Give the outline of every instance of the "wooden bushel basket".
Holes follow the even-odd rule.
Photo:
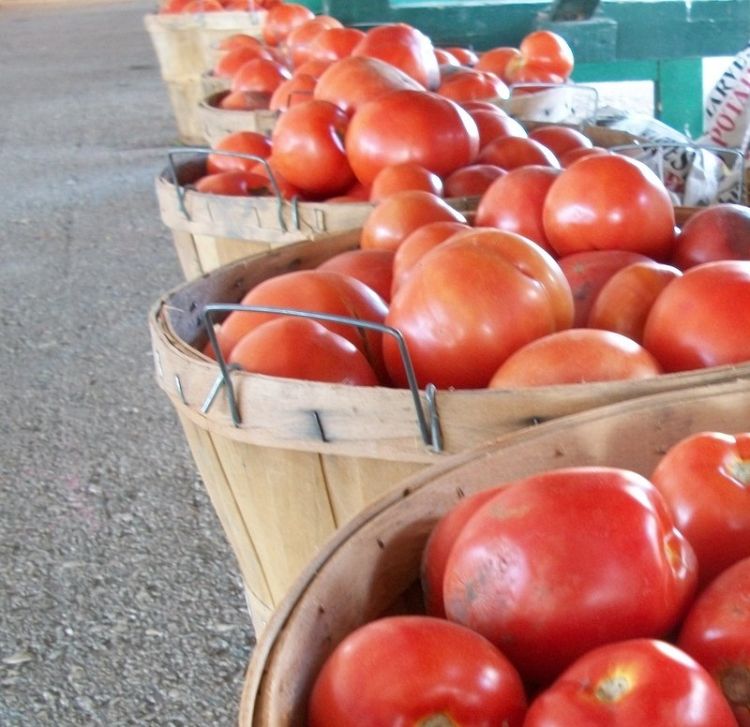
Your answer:
[[[158,383],[173,402],[197,466],[240,566],[255,627],[260,632],[270,612],[320,545],[334,532],[373,501],[399,487],[403,479],[429,465],[529,425],[619,401],[670,390],[688,391],[700,385],[750,376],[750,364],[664,375],[645,380],[542,387],[524,390],[419,390],[325,384],[232,371],[224,379],[217,363],[197,352],[207,343],[202,311],[207,304],[237,304],[249,288],[269,277],[293,270],[314,268],[334,254],[357,247],[357,232],[293,244],[235,262],[166,293],[152,308],[149,319]]]
[[[222,98],[228,94],[228,90],[219,90],[209,94],[199,103],[198,114],[203,135],[209,145],[213,147],[220,139],[229,134],[240,131],[251,131],[261,133],[270,137],[279,115],[278,111],[268,109],[248,110],[241,110],[223,109],[218,105]]]
[[[174,115],[180,140],[188,144],[205,144],[197,112],[198,105],[205,96],[201,75],[212,66],[215,54],[213,47],[219,40],[235,33],[241,33],[261,37],[265,11],[246,12],[234,11],[179,14],[149,14],[144,17],[144,25],[151,39],[160,67],[161,76],[166,86]]]
[[[583,465],[604,465],[631,469],[648,477],[666,448],[693,432],[711,430],[732,433],[750,430],[750,378],[734,382],[663,393],[584,412],[509,434],[483,447],[453,457],[402,482],[395,491],[369,508],[332,537],[297,579],[256,644],[245,680],[239,718],[240,727],[302,727],[305,723],[306,706],[312,684],[325,659],[349,632],[381,615],[422,611],[418,564],[428,535],[435,522],[466,494],[553,468]]]
[[[280,197],[237,197],[202,194],[187,188],[206,172],[206,152],[187,150],[177,158],[176,154],[184,150],[176,150],[170,153],[171,166],[167,167],[156,180],[156,192],[162,221],[171,230],[177,256],[186,279],[192,279],[238,259],[300,241],[320,239],[335,234],[360,228],[374,206],[370,202],[354,203],[300,202],[284,200]]]

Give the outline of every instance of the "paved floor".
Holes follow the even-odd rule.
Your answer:
[[[142,17],[156,5],[142,0],[124,2],[0,5],[0,413],[0,726],[15,727],[86,725],[234,725],[243,675],[252,647],[252,632],[233,559],[192,463],[171,406],[154,381],[145,314],[160,293],[182,282],[169,235],[159,219],[152,179],[165,163],[165,150],[177,142],[173,121]]]

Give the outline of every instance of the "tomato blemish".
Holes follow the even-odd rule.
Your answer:
[[[417,723],[416,727],[458,727],[457,723],[447,715],[443,713],[439,713],[437,714],[431,715],[421,720]]]
[[[618,674],[606,678],[598,682],[594,693],[597,700],[601,702],[610,703],[618,701],[631,690],[631,686],[630,682],[626,676],[622,674]]]
[[[750,705],[750,671],[746,665],[734,665],[721,672],[719,679],[722,689],[727,699],[734,705],[745,706]]]

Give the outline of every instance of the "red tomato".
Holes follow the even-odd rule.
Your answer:
[[[482,196],[495,180],[507,173],[503,168],[490,164],[470,164],[456,170],[446,177],[444,181],[444,197],[449,198],[475,196]]]
[[[487,50],[481,54],[475,66],[476,68],[493,72],[501,78],[504,82],[509,83],[510,79],[506,72],[509,62],[513,59],[521,59],[521,53],[518,48],[512,47],[501,46]]]
[[[196,191],[203,194],[238,196],[262,195],[267,193],[267,180],[261,176],[247,170],[234,170],[208,174],[198,179],[195,183]]]
[[[658,359],[666,371],[680,371],[750,361],[750,337],[743,333],[750,330],[750,261],[717,261],[694,266],[668,284],[653,304],[644,328],[644,344]]]
[[[564,170],[547,195],[544,211],[544,225],[550,244],[560,256],[586,250],[605,249],[631,250],[659,260],[668,259],[674,242],[675,217],[671,199],[661,180],[642,162],[615,154],[587,156]]]
[[[272,147],[270,139],[261,133],[249,131],[239,131],[227,135],[221,138],[214,146],[215,152],[232,152],[245,154],[264,159],[270,156]],[[241,170],[250,171],[256,166],[258,159],[249,159],[217,153],[210,153],[207,157],[206,169],[210,174],[222,171]]]
[[[276,166],[284,178],[308,194],[317,197],[331,196],[343,192],[354,183],[354,176],[344,148],[343,140],[349,120],[342,110],[330,102],[312,99],[290,107],[277,120],[272,133],[273,158]]]
[[[309,727],[376,727],[387,725],[418,725],[458,723],[463,727],[488,727],[501,724],[510,727],[521,727],[526,709],[526,699],[523,686],[517,672],[503,654],[482,637],[470,630],[444,620],[425,616],[393,616],[367,623],[345,637],[325,662],[314,683],[308,707]]]
[[[366,284],[382,297],[386,302],[390,300],[390,293],[393,275],[394,252],[387,250],[371,250],[355,249],[337,254],[318,266],[317,270],[325,270],[348,274]]]
[[[407,235],[428,222],[445,221],[466,223],[465,217],[436,194],[422,190],[405,190],[393,193],[378,203],[363,223],[359,245],[364,249],[385,249],[396,251]]]
[[[574,128],[561,125],[556,124],[539,126],[529,132],[529,137],[541,143],[552,151],[558,159],[567,152],[573,149],[589,149],[593,147],[593,142],[586,135]]]
[[[663,372],[654,357],[639,344],[622,334],[596,329],[572,328],[546,335],[527,344],[511,354],[495,373],[489,383],[489,388],[515,388],[651,378]]]
[[[395,163],[415,161],[443,178],[456,169],[474,161],[479,148],[479,135],[477,127],[470,115],[456,103],[435,93],[410,90],[400,90],[386,94],[359,107],[352,118],[347,130],[345,145],[351,166],[359,180],[365,184],[371,184],[378,172],[384,167]],[[384,119],[397,119],[399,123],[384,123]]]
[[[236,72],[232,78],[230,91],[252,91],[272,94],[279,85],[285,80],[291,78],[291,71],[279,62],[265,58],[255,58],[244,63]]]
[[[542,144],[532,139],[514,136],[498,137],[489,142],[482,148],[477,157],[477,162],[494,164],[508,170],[530,165],[540,165],[559,169],[560,165],[553,152]]]
[[[457,59],[449,52],[441,48],[435,48],[434,53],[440,67],[441,79],[443,75],[445,66],[456,67],[461,65]]]
[[[750,208],[742,205],[727,204],[715,204],[700,210],[692,215],[683,226],[675,241],[672,259],[672,263],[683,270],[705,262],[720,260],[750,260]]]
[[[455,221],[435,221],[420,225],[405,237],[395,252],[393,263],[393,275],[391,291],[391,297],[402,284],[416,263],[424,254],[450,237],[455,233],[471,229],[468,224]]]
[[[590,309],[587,322],[587,327],[614,331],[627,336],[639,343],[643,343],[643,333],[648,313],[657,297],[670,281],[682,274],[680,270],[672,266],[649,260],[630,264],[615,272],[604,284],[596,296]]]
[[[231,110],[251,111],[256,110],[268,109],[270,105],[271,93],[256,91],[230,91],[220,99],[218,104],[219,108]]]
[[[272,155],[252,168],[252,172],[261,176],[266,180],[267,194],[277,196],[277,194],[284,199],[290,200],[294,198],[306,199],[301,189],[290,183],[280,172]]]
[[[509,95],[508,87],[497,75],[492,72],[466,68],[451,73],[443,79],[436,91],[446,97],[458,101],[496,99],[507,99]]]
[[[683,651],[664,641],[649,639],[634,639],[605,645],[586,653],[560,676],[558,680],[536,698],[529,708],[524,727],[569,727],[573,725],[591,727],[632,727],[643,725],[656,727],[737,727],[728,704],[706,670]]]
[[[355,56],[366,56],[380,59],[400,69],[413,78],[423,87],[431,90],[438,87],[440,80],[439,67],[430,38],[415,27],[405,23],[386,23],[371,27],[351,53]]]
[[[307,21],[315,17],[314,12],[305,6],[295,3],[283,2],[269,9],[263,23],[262,34],[264,42],[270,46],[276,46],[282,44],[292,30]]]
[[[550,470],[513,482],[482,506],[462,528],[449,555],[444,578],[444,601],[448,618],[473,628],[501,647],[529,684],[547,684],[587,650],[616,640],[643,637],[661,637],[675,627],[694,594],[697,566],[692,548],[676,528],[661,494],[645,477],[626,469],[592,466]]]
[[[700,663],[713,677],[732,706],[740,727],[749,727],[750,721],[750,558],[744,558],[728,568],[707,585],[692,605],[683,622],[676,644]]]
[[[692,545],[698,558],[700,581],[705,584],[735,562],[750,556],[750,445],[750,432],[733,435],[717,432],[699,432],[680,440],[663,455],[650,478],[664,496],[673,513],[677,525]]]
[[[468,108],[468,112],[474,120],[479,131],[479,147],[482,149],[495,139],[508,136],[522,137],[526,137],[527,133],[523,126],[516,120],[504,113],[497,110],[479,109]]]
[[[219,40],[216,45],[217,50],[222,51],[230,51],[242,47],[263,47],[261,41],[256,37],[242,33],[234,33]]]
[[[442,197],[443,191],[443,182],[441,178],[418,163],[412,162],[404,162],[383,167],[378,173],[372,182],[369,199],[373,202],[379,202],[391,194],[406,190],[423,190]]]
[[[433,528],[425,545],[420,563],[420,578],[426,614],[442,618],[446,617],[443,599],[443,580],[447,561],[452,547],[462,528],[479,508],[499,491],[500,487],[492,487],[463,498],[440,519]]]
[[[256,58],[261,58],[272,59],[270,53],[260,45],[250,45],[248,46],[241,46],[229,51],[221,56],[214,65],[213,69],[213,75],[217,77],[229,78],[233,77],[240,67],[247,62]]]
[[[317,82],[315,78],[309,75],[301,73],[295,73],[291,78],[284,81],[280,84],[272,94],[268,105],[271,110],[283,111],[290,107],[313,99],[314,90]]]
[[[530,33],[522,39],[519,49],[525,65],[556,74],[565,79],[569,77],[574,67],[574,57],[573,52],[566,40],[558,34],[548,30],[538,30]]]
[[[570,149],[562,154],[559,158],[562,167],[566,168],[579,159],[590,155],[603,154],[610,154],[610,151],[602,147],[597,146],[593,146],[589,148],[582,147]]]
[[[600,291],[607,281],[620,269],[637,262],[653,262],[648,256],[625,250],[593,250],[585,252],[574,253],[558,258],[558,262],[571,287],[575,306],[575,313],[573,326],[579,328],[587,325],[591,309]]]
[[[240,302],[244,305],[279,307],[339,315],[382,323],[386,313],[386,304],[371,288],[350,276],[328,271],[302,270],[283,274],[265,280],[248,291]],[[279,314],[234,311],[229,314],[219,327],[217,333],[217,341],[224,357],[228,358],[236,344],[249,332],[269,320],[278,318]],[[381,334],[350,325],[322,322],[329,329],[349,340],[363,352],[378,374],[382,374]]]
[[[332,65],[332,61],[317,59],[311,59],[295,67],[293,71],[293,76],[304,74],[311,76],[318,80],[325,70]]]
[[[468,48],[458,46],[451,46],[444,49],[453,55],[462,66],[473,67],[477,62],[479,58],[476,52]]]
[[[423,256],[392,297],[386,323],[400,330],[405,339],[420,387],[432,382],[439,388],[484,388],[501,363],[514,351],[529,341],[558,329],[569,327],[573,312],[572,298],[569,287],[556,263],[541,247],[518,235],[489,228],[476,228],[455,235]],[[384,340],[384,354],[392,380],[402,387],[406,382],[401,358],[394,341]]]
[[[311,59],[328,61],[332,62],[341,58],[348,57],[365,34],[362,30],[350,27],[328,28],[314,38],[309,47],[309,55]]]
[[[542,222],[542,213],[545,197],[550,187],[561,171],[549,166],[528,165],[513,169],[493,182],[484,193],[478,204],[475,221],[476,226],[490,226],[520,234],[539,244],[549,252],[551,251]]]
[[[186,13],[197,13],[218,12],[224,10],[223,6],[216,0],[192,0],[182,7],[181,12]]]
[[[285,40],[286,50],[293,67],[296,68],[310,59],[309,47],[314,38],[322,31],[329,28],[339,28],[344,26],[338,19],[328,15],[318,15],[304,21],[289,32]]]
[[[422,90],[422,86],[403,71],[379,59],[360,56],[349,56],[333,63],[319,76],[315,91],[315,98],[329,101],[337,105],[351,116],[358,107],[367,102],[374,100],[392,91],[405,89]]]
[[[229,357],[229,363],[236,364],[246,371],[259,374],[304,380],[364,386],[378,386],[378,379],[372,367],[363,354],[353,343],[314,320],[294,317],[283,317],[267,321],[245,335],[234,347]]]

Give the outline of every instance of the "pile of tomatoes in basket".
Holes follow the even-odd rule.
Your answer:
[[[363,625],[343,638],[316,675],[309,703],[309,726],[412,725],[536,727],[626,726],[631,727],[718,727],[750,724],[750,510],[746,489],[750,481],[750,435],[700,431],[677,442],[661,457],[650,477],[616,467],[573,467],[550,470],[466,496],[436,524],[422,553],[421,577],[426,615],[385,616]]]

